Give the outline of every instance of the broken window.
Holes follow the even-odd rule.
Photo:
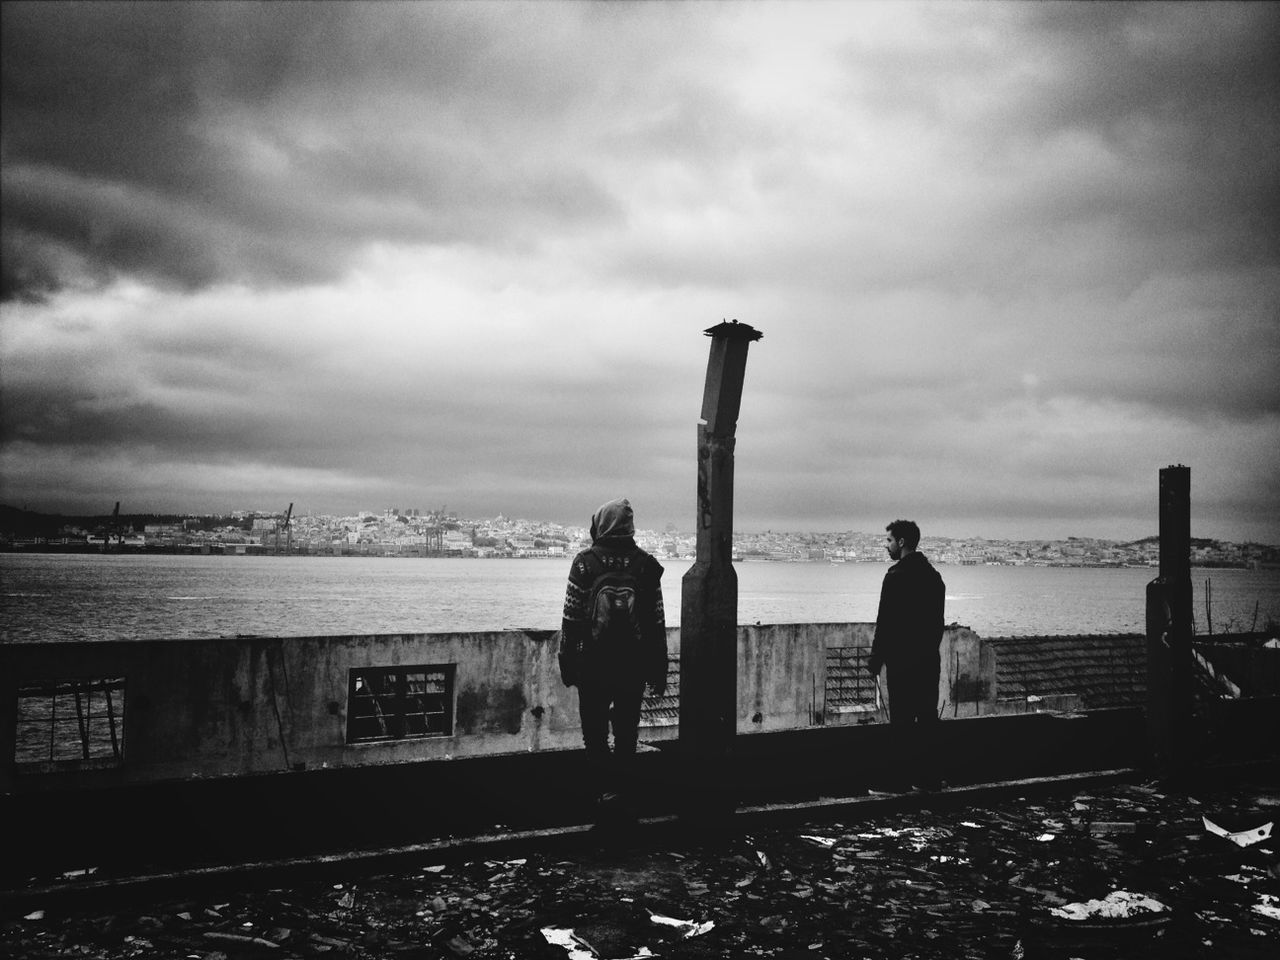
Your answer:
[[[364,668],[350,670],[349,685],[347,743],[370,742],[436,736],[451,736],[453,731],[453,687],[454,665],[437,665],[384,668]]]
[[[120,766],[123,760],[123,724],[125,705],[125,678],[111,678],[44,681],[22,684],[18,688],[14,761],[18,770],[44,772]]]
[[[828,647],[826,657],[825,708],[827,715],[873,711],[876,707],[876,679],[867,672],[866,664],[870,656],[870,647]]]

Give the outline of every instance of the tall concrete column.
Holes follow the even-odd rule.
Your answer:
[[[722,323],[704,332],[712,339],[697,441],[697,537],[695,562],[682,579],[679,734],[681,753],[690,773],[688,810],[713,812],[732,800],[724,793],[721,773],[732,746],[737,716],[737,578],[732,563],[734,460],[735,436],[749,343],[760,339],[763,333],[736,321]]]
[[[1175,771],[1184,767],[1189,759],[1192,733],[1192,619],[1193,599],[1190,569],[1190,470],[1187,466],[1177,465],[1161,469],[1159,477],[1159,576],[1147,587],[1148,731],[1154,756],[1158,763]]]

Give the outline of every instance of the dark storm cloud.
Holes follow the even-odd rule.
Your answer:
[[[1023,136],[1048,136],[1065,131],[1090,133],[1114,153],[1129,175],[1113,182],[1124,189],[1100,190],[1088,182],[1076,186],[1090,188],[1101,207],[1062,211],[1065,216],[1103,216],[1108,208],[1124,217],[1133,241],[1143,237],[1164,268],[1216,268],[1275,263],[1280,255],[1280,15],[1271,4],[1228,4],[1210,9],[1202,5],[1134,4],[1099,10],[1069,5],[1041,5],[1024,11],[1049,67],[1047,78],[1029,81],[1009,104],[1009,121],[1023,123]]]
[[[847,49],[848,100],[895,121],[914,115],[935,129],[972,132],[972,137],[946,139],[953,171],[973,181],[962,202],[981,202],[969,210],[974,251],[1007,255],[1029,240],[1041,243],[1082,224],[1107,229],[1123,251],[1123,270],[1103,270],[1103,282],[1129,282],[1142,272],[1276,263],[1280,246],[1280,13],[1270,4],[951,4],[935,12],[952,27],[944,57],[931,44],[891,45],[871,36]],[[952,275],[973,284],[989,282],[988,270],[959,270]],[[1026,273],[1029,282],[1054,279],[1044,270]],[[926,196],[937,192],[937,182],[919,184]]]
[[[496,116],[529,110],[528,123],[556,124],[559,104],[571,104],[575,81],[567,69],[484,24],[494,8],[438,5],[5,3],[3,10],[4,290],[5,299],[38,296],[71,281],[97,283],[121,273],[192,289],[220,281],[274,284],[332,279],[368,241],[529,242],[533,229],[614,215],[609,199],[584,170],[543,162],[524,152],[517,130],[497,136]],[[531,11],[512,8],[513,20],[527,20]]]
[[[688,522],[706,326],[735,315],[767,333],[750,360],[739,434],[737,505],[744,526],[876,528],[901,513],[1053,533],[1151,533],[1151,484],[1160,465],[1193,462],[1199,508],[1239,530],[1256,520],[1280,531],[1273,452],[1280,439],[1280,252],[1277,248],[1277,15],[1269,5],[933,3],[627,4],[433,2],[358,4],[3,4],[3,406],[1,460],[13,495],[87,497],[123,487],[173,510],[300,498],[322,511],[432,501],[570,520],[624,491],[656,521]]]
[[[103,455],[125,455],[195,469],[214,463],[246,463],[359,477],[369,472],[414,483],[448,483],[490,472],[510,479],[516,462],[521,483],[551,486],[568,471],[587,480],[600,476],[599,458],[606,453],[610,470],[645,466],[651,449],[668,447],[669,422],[637,418],[624,437],[599,429],[599,400],[616,392],[615,374],[608,363],[564,369],[539,362],[529,334],[511,355],[482,358],[480,368],[461,361],[444,334],[436,341],[404,331],[404,351],[393,338],[363,337],[357,328],[335,345],[322,334],[311,338],[306,323],[263,325],[250,318],[232,334],[187,316],[162,326],[147,325],[132,311],[103,327],[64,316],[41,325],[63,345],[58,349],[10,349],[5,404],[0,409],[0,434],[24,456],[87,461]],[[637,377],[657,377],[663,368],[643,356],[627,363]]]

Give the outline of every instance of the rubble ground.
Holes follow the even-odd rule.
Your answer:
[[[198,960],[280,957],[566,960],[640,958],[973,958],[1280,957],[1280,860],[1275,839],[1256,829],[1280,816],[1280,784],[1241,781],[1187,793],[1149,782],[957,807],[941,804],[839,821],[818,819],[697,835],[680,840],[641,828],[631,839],[577,839],[511,859],[424,863],[412,870],[309,879],[282,887],[230,882],[225,889],[103,913],[88,909],[62,915],[55,904],[0,924],[0,953],[20,958],[190,958]]]

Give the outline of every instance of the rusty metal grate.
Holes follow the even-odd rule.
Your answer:
[[[125,677],[53,680],[22,684],[18,688],[14,761],[18,771],[50,771],[121,766],[124,753]]]
[[[655,697],[647,691],[642,704],[640,723],[641,727],[664,727],[678,725],[679,717],[680,661],[678,656],[668,656],[667,677],[667,687],[664,697]]]
[[[349,689],[347,719],[347,743],[360,743],[452,735],[454,665],[433,665],[401,667],[352,669],[349,673]]]
[[[875,679],[867,672],[866,663],[870,655],[869,647],[833,647],[826,650],[825,706],[827,713],[839,712],[850,708],[875,709],[877,701]]]

